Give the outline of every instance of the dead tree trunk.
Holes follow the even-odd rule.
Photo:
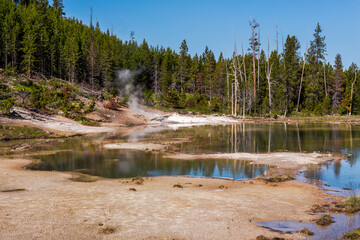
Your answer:
[[[326,65],[324,61],[324,84],[325,92],[325,96],[326,98],[328,93],[327,90],[326,75]]]
[[[245,87],[247,82],[247,77],[246,70],[245,57],[243,49],[243,45],[241,42],[242,50],[242,57],[244,69],[244,74],[243,95],[243,118],[245,118],[245,112],[246,104],[245,106],[246,98],[246,91]]]
[[[259,87],[260,83],[259,84],[260,80],[260,28],[259,26],[259,33],[258,31],[259,36],[258,39],[259,43],[258,56],[257,61],[258,63],[257,68],[258,66],[257,81],[257,90],[259,94],[260,85]]]
[[[301,94],[302,86],[303,79],[305,66],[306,60],[306,55],[308,44],[307,42],[305,53],[304,51],[304,56],[303,65],[301,77],[300,82],[299,92],[298,96],[297,105],[296,112],[298,112],[299,108],[300,98]]]
[[[269,102],[269,110],[271,114],[272,101],[271,103],[271,73],[272,65],[270,68],[270,63],[269,46],[269,36],[268,39],[268,54],[267,58],[268,58],[266,71],[266,75],[268,86]]]
[[[252,52],[253,70],[253,90],[254,98],[256,101],[256,71],[255,54],[255,24],[254,26],[253,22],[251,18],[251,27],[252,35],[251,40]]]
[[[350,104],[349,115],[353,114],[352,113],[352,105],[353,99],[354,85],[357,79],[357,72],[355,69],[355,78],[352,84],[351,89]]]
[[[236,62],[235,57],[236,59],[236,54],[234,50],[233,60],[234,74],[234,81],[235,79],[234,86],[235,84],[234,89],[234,116],[238,115],[237,114],[237,71]]]

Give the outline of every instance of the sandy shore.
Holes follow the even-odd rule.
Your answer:
[[[302,239],[301,234],[282,234],[269,231],[253,224],[258,221],[281,220],[293,220],[307,222],[315,217],[306,212],[312,205],[328,203],[328,195],[316,187],[299,182],[293,181],[275,184],[266,184],[261,181],[236,182],[215,179],[177,177],[162,177],[146,179],[143,185],[138,185],[130,180],[100,180],[96,182],[83,183],[70,181],[71,173],[31,171],[22,169],[30,160],[18,159],[14,160],[0,159],[0,190],[23,188],[27,190],[16,192],[0,192],[0,239],[222,239],[254,239],[259,235],[270,237],[278,236],[294,239]],[[115,228],[115,233],[106,235],[100,231],[106,227]],[[184,188],[174,188],[174,184],[180,184]],[[137,191],[128,191],[134,187]]]
[[[303,165],[314,164],[319,164],[324,163],[329,161],[333,161],[340,160],[344,158],[344,154],[333,154],[311,153],[280,152],[276,152],[272,153],[265,153],[261,154],[249,153],[229,153],[207,154],[186,154],[182,153],[168,154],[164,157],[182,160],[207,159],[225,159],[246,160],[251,161],[258,164],[263,164],[285,168],[295,168]]]

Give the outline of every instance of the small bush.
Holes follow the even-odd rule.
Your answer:
[[[332,217],[328,214],[324,214],[322,215],[315,221],[317,225],[323,226],[327,226],[332,224],[334,222]]]
[[[345,233],[341,239],[342,240],[360,240],[360,228],[351,233]]]
[[[303,235],[313,236],[314,234],[314,233],[310,231],[306,228],[302,228],[304,229],[301,229],[300,233],[305,234]]]
[[[342,204],[340,206],[343,210],[344,212],[349,213],[355,213],[359,211],[360,211],[360,197],[352,196],[351,196]]]
[[[111,99],[107,99],[109,100],[103,104],[105,108],[112,110],[119,110],[117,109],[121,106],[115,101],[115,98],[109,98]]]
[[[141,185],[143,184],[144,180],[142,177],[135,177],[137,178],[133,178],[132,181],[133,182],[136,184]]]
[[[165,103],[165,107],[178,108],[182,108],[184,107],[185,95],[179,95],[179,93],[175,90],[173,90],[169,89],[164,98]]]
[[[11,112],[12,108],[14,105],[14,101],[12,96],[10,92],[10,89],[6,86],[2,84],[0,84],[0,112],[4,114],[8,114]]]

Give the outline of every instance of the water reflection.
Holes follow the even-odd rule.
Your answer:
[[[313,223],[308,223],[292,221],[281,221],[259,222],[255,224],[271,230],[283,232],[288,233],[300,232],[301,229],[306,228],[310,231],[314,233],[314,235],[307,238],[308,239],[316,240],[331,239],[338,239],[342,237],[344,233],[353,231],[359,227],[360,223],[360,214],[356,214],[351,216],[349,216],[342,214],[333,214],[334,223],[329,226],[325,227],[319,227]]]
[[[359,126],[332,124],[325,124],[273,123],[261,123],[257,124],[245,123],[240,124],[221,126],[208,126],[200,127],[196,130],[193,128],[181,129],[181,134],[193,138],[193,142],[183,144],[182,149],[183,151],[195,153],[206,152],[245,152],[260,153],[280,151],[309,152],[316,151],[326,152],[327,151],[341,151],[346,148],[351,149],[355,146],[359,146],[360,129]]]
[[[178,160],[164,159],[161,155],[153,153],[145,153],[138,151],[111,151],[101,148],[106,143],[136,141],[148,141],[160,143],[166,141],[185,139],[191,140],[175,145],[175,151],[190,153],[225,153],[240,152],[265,153],[282,151],[305,152],[319,151],[324,152],[340,152],[352,154],[346,161],[325,164],[320,167],[311,167],[306,173],[306,177],[323,180],[333,186],[346,187],[351,181],[359,184],[359,176],[360,168],[357,162],[360,146],[360,126],[347,124],[285,123],[242,123],[236,124],[209,126],[200,126],[183,128],[160,126],[153,126],[139,128],[134,134],[127,135],[119,132],[55,140],[45,143],[32,146],[31,152],[59,150],[67,151],[67,153],[59,152],[55,154],[41,157],[45,162],[44,169],[69,170],[89,167],[94,174],[109,177],[121,177],[145,174],[150,176],[163,175],[222,176],[238,179],[253,177],[261,173],[266,167],[233,161],[219,160],[207,160],[182,162]]]
[[[106,150],[102,151],[64,151],[49,155],[37,156],[37,158],[44,160],[45,164],[39,166],[39,170],[74,171],[85,172],[94,175],[109,178],[118,178],[142,176],[177,176],[181,175],[230,178],[235,179],[244,179],[251,178],[263,174],[269,167],[262,165],[256,165],[245,161],[223,160],[218,160],[210,159],[206,160],[182,161],[163,158],[162,155],[163,154],[129,150]]]

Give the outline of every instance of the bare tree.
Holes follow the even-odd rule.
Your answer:
[[[352,113],[352,107],[353,99],[354,85],[357,79],[357,71],[355,68],[355,78],[353,82],[352,81],[351,89],[350,104],[349,111],[349,115],[353,114]]]
[[[236,116],[237,114],[237,84],[238,86],[237,79],[237,74],[236,57],[237,57],[236,42],[234,38],[234,46],[233,61],[234,77],[235,82],[234,83],[234,114],[232,115]]]
[[[306,56],[308,45],[308,40],[307,42],[306,49],[304,53],[303,65],[301,77],[300,82],[299,92],[298,96],[297,105],[296,112],[298,112],[299,108],[300,98],[301,94],[302,86],[303,79],[305,66],[306,60]]]
[[[253,89],[254,99],[256,100],[256,63],[256,48],[258,44],[257,34],[255,31],[258,26],[259,28],[259,24],[255,22],[257,21],[254,19],[250,18],[251,37],[250,42],[252,51],[253,65]]]
[[[327,89],[326,74],[326,65],[324,60],[324,86],[325,92],[325,96],[326,98],[328,93]]]
[[[268,86],[269,101],[269,105],[270,113],[271,113],[272,102],[271,99],[271,75],[272,65],[270,66],[269,43],[269,36],[268,39],[268,53],[267,60],[268,58],[266,70],[266,75]]]
[[[258,58],[257,60],[258,64],[257,68],[258,66],[257,86],[258,90],[257,88],[258,93],[259,91],[260,86],[259,88],[260,83],[259,85],[260,79],[260,27],[259,25],[258,40],[259,44],[258,53]]]
[[[244,70],[244,79],[243,84],[244,82],[243,86],[244,85],[243,89],[242,93],[243,91],[243,118],[245,118],[245,112],[246,104],[245,106],[246,98],[246,92],[245,85],[247,81],[246,66],[245,61],[245,57],[243,49],[243,45],[241,41],[242,53],[242,58]]]

